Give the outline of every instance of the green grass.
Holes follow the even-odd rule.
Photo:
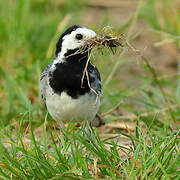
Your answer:
[[[65,132],[65,136],[60,137],[58,133],[54,134],[51,132],[45,133],[41,145],[39,142],[40,140],[35,139],[33,132],[30,136],[31,142],[27,147],[21,138],[8,142],[10,151],[1,144],[0,148],[1,152],[0,163],[1,168],[0,172],[3,179],[8,179],[8,174],[14,179],[63,179],[88,179],[93,177],[96,178],[106,178],[110,177],[114,179],[120,178],[125,179],[132,179],[136,178],[147,179],[166,179],[178,179],[177,170],[179,162],[177,134],[170,134],[163,137],[156,135],[150,130],[146,136],[137,127],[136,136],[131,136],[133,144],[132,149],[127,149],[113,142],[105,141],[100,140],[99,136],[94,131],[90,135],[83,130],[78,131],[74,131],[71,127]],[[125,162],[119,154],[123,151],[126,151],[128,159]],[[116,132],[120,135],[122,132]]]
[[[42,70],[53,58],[54,47],[59,34],[67,27],[73,24],[81,24],[81,17],[86,13],[84,1],[65,1],[64,8],[59,5],[59,1],[31,0],[22,0],[14,1],[0,1],[0,9],[1,13],[0,22],[0,116],[0,179],[92,179],[96,178],[113,179],[179,179],[180,158],[179,153],[179,141],[180,99],[179,64],[174,76],[169,76],[168,72],[163,76],[151,63],[151,59],[141,57],[131,50],[131,55],[125,55],[128,50],[126,46],[113,55],[108,51],[104,51],[103,55],[97,52],[93,61],[98,67],[102,74],[104,95],[102,99],[101,113],[105,113],[120,103],[121,110],[134,115],[133,117],[123,116],[117,111],[104,117],[108,124],[121,119],[125,122],[136,122],[135,133],[125,133],[117,128],[115,130],[119,137],[126,137],[131,141],[132,147],[124,146],[112,139],[101,139],[96,129],[75,128],[73,124],[69,124],[64,130],[64,136],[51,125],[52,120],[46,112],[40,100],[38,90],[39,77]],[[170,39],[178,49],[179,45],[180,28],[178,23],[179,17],[175,11],[173,1],[167,0],[150,0],[146,2],[140,2],[135,14],[122,26],[116,28],[120,32],[125,32],[128,41],[136,41],[136,34],[133,34],[133,30],[137,25],[138,20],[144,21],[153,34],[162,42]],[[140,73],[134,74],[129,70],[136,62],[131,59],[139,58]],[[96,30],[107,24],[104,19],[98,26],[94,24],[92,28]],[[129,71],[128,77],[132,76],[134,83],[128,83],[128,78],[122,75]],[[41,136],[36,131],[39,127]],[[124,151],[126,159],[121,156]],[[144,123],[145,129],[140,125]],[[157,6],[162,7],[157,11]]]

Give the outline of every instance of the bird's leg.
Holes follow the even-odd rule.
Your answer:
[[[91,126],[95,127],[99,127],[105,124],[105,122],[101,115],[98,113],[97,113],[94,119],[90,122]]]

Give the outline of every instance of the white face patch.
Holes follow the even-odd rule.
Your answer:
[[[65,35],[63,38],[62,47],[61,51],[58,55],[57,60],[62,61],[63,61],[64,54],[68,51],[66,50],[71,50],[84,46],[84,45],[87,40],[96,36],[96,33],[94,31],[84,27],[80,28],[78,28],[74,31],[73,31],[69,34]],[[81,34],[82,35],[82,39],[78,40],[76,37],[77,34]]]

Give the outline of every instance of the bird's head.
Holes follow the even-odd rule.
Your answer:
[[[92,38],[96,36],[96,33],[92,30],[85,27],[80,26],[78,25],[74,25],[66,30],[60,37],[56,45],[56,57],[59,58],[63,58],[68,54],[73,53],[79,49],[80,48],[84,46],[87,40]]]

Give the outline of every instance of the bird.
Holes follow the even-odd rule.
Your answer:
[[[47,110],[53,119],[63,125],[64,124],[72,121],[81,122],[86,121],[92,124],[98,112],[100,105],[100,98],[102,95],[102,91],[101,78],[100,73],[96,66],[89,61],[90,55],[91,50],[86,47],[84,51],[80,51],[85,45],[87,41],[92,38],[96,37],[96,32],[86,27],[78,25],[73,25],[63,32],[59,38],[56,45],[55,56],[54,60],[45,68],[41,75],[40,82],[40,93],[43,100],[46,106]],[[94,124],[102,124],[99,122]],[[98,121],[102,120],[98,118]]]

